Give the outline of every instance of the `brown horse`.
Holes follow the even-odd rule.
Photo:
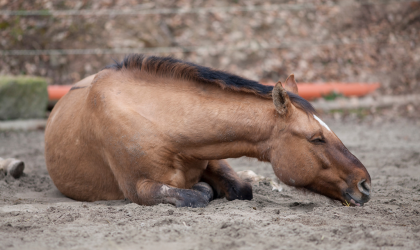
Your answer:
[[[371,179],[367,171],[360,161],[352,155],[327,125],[316,116],[313,108],[308,102],[297,95],[297,87],[292,74],[285,82],[286,91],[279,81],[274,88],[227,73],[170,58],[148,57],[141,55],[130,55],[123,60],[76,84],[69,93],[57,103],[48,120],[45,137],[45,154],[48,171],[57,188],[65,195],[76,200],[87,201],[120,199],[127,198],[136,203],[144,205],[167,203],[178,206],[205,207],[212,198],[225,197],[229,200],[238,199],[252,199],[252,188],[248,183],[240,179],[224,159],[245,156],[271,162],[275,173],[281,181],[289,185],[307,189],[347,204],[361,205],[369,200]]]

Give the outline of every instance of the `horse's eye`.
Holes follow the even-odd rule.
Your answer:
[[[325,140],[322,138],[318,138],[311,140],[311,142],[317,144],[321,144],[325,143]]]

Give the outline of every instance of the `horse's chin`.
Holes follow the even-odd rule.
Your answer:
[[[317,196],[316,195],[325,197],[332,200],[337,200],[341,201],[341,199],[337,197],[332,197],[329,195],[318,192],[312,189],[311,187],[308,186],[304,187],[295,187],[295,189],[307,195],[310,194]]]
[[[363,206],[369,199],[369,197],[368,197],[364,199],[358,199],[354,197],[355,196],[349,193],[347,191],[344,195],[344,200],[342,202],[343,205],[346,206]]]
[[[331,197],[327,195],[316,192],[310,188],[306,187],[300,187],[295,189],[299,190],[302,191],[302,192],[307,194],[310,193],[318,195],[321,195],[328,198],[332,200],[336,200],[341,202],[343,206],[354,206],[359,207],[357,206],[362,206],[370,199],[361,200],[354,197],[354,196],[347,192],[343,192],[343,193],[340,198],[339,196]]]
[[[330,197],[327,195],[319,193],[313,190],[309,187],[295,187],[295,189],[305,194],[309,194],[320,195],[328,198],[332,200],[336,200],[341,202],[343,206],[357,206],[355,207],[363,206],[368,200],[369,202],[369,197],[364,199],[358,199],[354,197],[355,196],[347,192],[343,192],[342,196],[340,198],[336,197]]]

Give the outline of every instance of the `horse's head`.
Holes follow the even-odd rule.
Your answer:
[[[284,89],[279,81],[273,89],[273,99],[276,110],[276,128],[272,136],[271,147],[271,161],[275,173],[280,180],[289,185],[304,188],[340,201],[344,204],[362,205],[370,199],[371,179],[365,167],[343,144],[335,134],[315,113],[311,106],[297,95],[297,86],[293,74],[286,80]]]

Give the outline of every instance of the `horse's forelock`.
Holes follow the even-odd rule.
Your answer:
[[[316,115],[317,113],[315,109],[310,102],[309,102],[300,96],[291,92],[287,91],[287,95],[288,94],[290,100],[294,106],[304,111],[306,114],[311,115]]]

